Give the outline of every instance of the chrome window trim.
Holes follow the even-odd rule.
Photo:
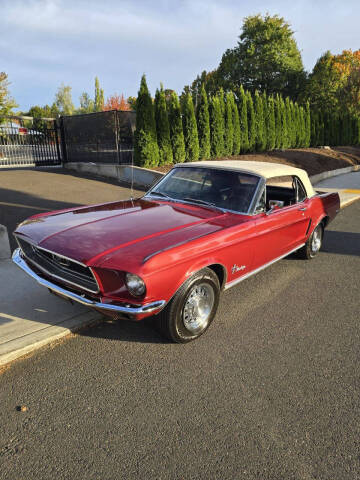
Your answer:
[[[91,268],[84,264],[78,261],[72,259],[63,255],[60,255],[55,252],[48,250],[44,248],[40,247],[33,242],[28,240],[21,237],[23,241],[28,243],[39,249],[58,256],[68,260],[76,263],[84,267],[89,269],[95,282],[97,286],[97,290],[95,291],[73,282],[65,279],[57,275],[50,272],[33,260],[28,257],[22,249],[16,234],[15,237],[21,252],[23,256],[40,270],[44,273],[55,279],[78,288],[83,289],[90,293],[96,294],[100,292],[100,288],[97,280]]]
[[[226,290],[234,286],[244,280],[248,278],[280,260],[293,253],[301,248],[306,244],[302,242],[302,244],[282,255],[261,266],[254,270],[230,282],[225,285],[224,290]]]

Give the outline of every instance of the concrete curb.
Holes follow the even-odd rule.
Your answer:
[[[312,184],[318,183],[322,180],[336,176],[360,170],[360,165],[354,165],[356,166],[347,167],[339,169],[323,172],[319,174],[315,175],[309,177]]]
[[[42,347],[47,345],[68,335],[76,332],[83,328],[99,323],[103,317],[100,313],[93,311],[89,311],[77,315],[54,326],[49,325],[37,331],[10,341],[0,346],[0,366],[3,366],[17,359],[35,351]]]
[[[64,168],[78,172],[90,173],[99,176],[107,178],[113,178],[128,184],[133,180],[135,186],[148,189],[165,174],[154,170],[128,165],[101,164],[77,162],[64,163]],[[311,183],[314,184],[324,179],[360,170],[360,165],[357,165],[324,172],[316,175],[310,176]]]
[[[10,245],[9,240],[7,229],[4,225],[0,225],[0,260],[9,259],[11,255]]]
[[[135,166],[127,165],[101,164],[76,162],[64,163],[65,168],[73,171],[89,173],[102,177],[118,179],[116,180],[130,184],[133,181],[135,187],[137,186],[141,188],[149,188],[163,176],[164,174],[160,172]]]

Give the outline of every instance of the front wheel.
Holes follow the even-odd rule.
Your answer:
[[[298,257],[305,259],[310,259],[314,258],[321,249],[324,232],[324,229],[322,223],[319,223],[315,228],[306,243],[302,248],[298,250]]]
[[[205,332],[210,325],[214,318],[218,307],[220,291],[219,281],[217,276],[210,268],[204,268],[190,277],[179,289],[164,309],[159,314],[156,319],[160,331],[164,336],[177,343],[186,343],[196,339]]]

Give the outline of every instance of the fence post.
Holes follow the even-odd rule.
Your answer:
[[[68,159],[66,145],[65,130],[64,126],[63,117],[61,116],[59,120],[60,126],[59,131],[60,129],[60,139],[62,154],[62,164],[69,162],[68,161]]]

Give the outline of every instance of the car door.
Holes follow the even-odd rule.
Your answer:
[[[289,253],[304,243],[309,223],[309,211],[310,201],[306,196],[305,190],[298,178],[296,176],[294,188],[294,196],[296,200],[293,204],[285,206],[281,208],[276,208],[270,211],[259,213],[256,218],[256,228],[257,234],[254,247],[253,268],[255,269]]]

